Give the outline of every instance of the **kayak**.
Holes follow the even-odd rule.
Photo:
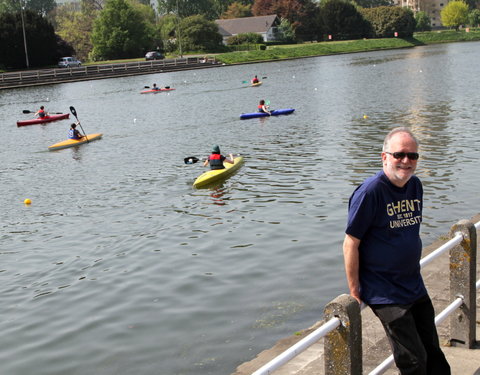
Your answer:
[[[240,119],[248,119],[260,117],[267,117],[270,115],[267,113],[259,112],[256,112],[252,113],[244,113],[240,115]],[[289,109],[285,109],[273,110],[271,113],[272,116],[285,115],[291,114],[296,110],[291,108]]]
[[[48,147],[49,151],[53,151],[62,149],[76,146],[93,141],[97,140],[101,138],[103,134],[101,133],[92,133],[94,134],[89,134],[82,138],[78,140],[72,139],[68,139],[58,143],[52,145]]]
[[[256,83],[252,83],[251,86],[252,87],[256,87],[261,85],[262,83],[262,81],[260,81]]]
[[[171,91],[176,89],[172,88],[161,88],[159,89],[155,89],[145,90],[140,92],[141,94],[154,93],[162,92],[167,91]]]
[[[210,170],[200,175],[195,181],[193,185],[195,188],[203,187],[217,181],[228,178],[230,176],[237,170],[240,168],[243,163],[243,157],[239,156],[234,158],[234,164],[224,163],[225,168],[216,170]]]
[[[17,121],[17,126],[22,126],[38,124],[51,122],[64,119],[68,119],[70,114],[66,113],[67,114],[54,114],[46,116],[42,118],[37,118],[29,120],[21,121]]]

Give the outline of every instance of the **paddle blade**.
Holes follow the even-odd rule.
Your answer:
[[[144,88],[149,89],[151,87],[149,86],[144,86]]]
[[[70,110],[73,115],[77,118],[77,113],[74,107],[72,106],[70,106]]]
[[[197,163],[200,159],[196,158],[198,157],[191,156],[189,157],[184,158],[184,163],[187,164],[192,164]]]
[[[269,77],[265,76],[263,77],[261,78],[263,79],[267,79]]]
[[[32,113],[34,113],[34,111],[26,110],[21,111],[25,114]]]

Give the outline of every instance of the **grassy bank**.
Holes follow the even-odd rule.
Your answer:
[[[343,41],[334,41],[296,45],[272,46],[266,50],[234,52],[221,54],[216,56],[217,60],[223,63],[230,64],[260,61],[267,61],[296,58],[327,55],[387,49],[407,48],[422,45],[463,41],[476,41],[480,40],[480,30],[476,29],[469,32],[461,31],[439,31],[415,33],[413,38],[403,39],[398,38],[370,39]]]

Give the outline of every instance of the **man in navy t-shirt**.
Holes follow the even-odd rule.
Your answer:
[[[382,155],[383,170],[363,182],[353,193],[349,202],[348,223],[343,247],[347,279],[350,293],[359,302],[365,302],[379,318],[383,325],[390,343],[396,364],[402,375],[450,375],[450,368],[440,347],[434,320],[434,310],[423,281],[420,271],[422,244],[419,233],[422,219],[423,191],[421,182],[414,174],[419,156],[417,140],[408,128],[395,128],[385,138]]]

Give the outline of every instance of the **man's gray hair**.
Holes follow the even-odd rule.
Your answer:
[[[411,138],[415,141],[417,148],[419,147],[419,143],[417,139],[409,128],[405,127],[397,127],[393,129],[386,135],[386,136],[384,140],[382,152],[383,150],[383,152],[387,151],[388,145],[391,139],[395,134],[400,133],[405,133],[409,134]]]

